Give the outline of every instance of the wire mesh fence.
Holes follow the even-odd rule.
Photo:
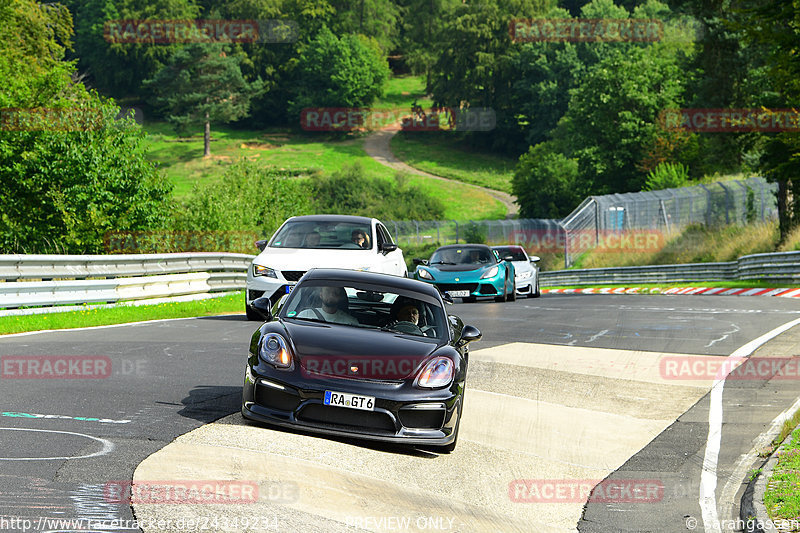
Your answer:
[[[490,245],[505,244],[521,244],[531,253],[564,253],[566,267],[571,266],[577,256],[589,250],[601,247],[631,251],[656,251],[669,235],[691,224],[710,226],[751,223],[777,219],[776,195],[777,185],[758,177],[736,180],[675,189],[588,197],[565,219],[530,219],[463,221],[389,221],[387,225],[399,242],[416,244],[437,243],[442,245],[472,242],[485,242]]]

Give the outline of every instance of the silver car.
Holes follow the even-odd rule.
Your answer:
[[[493,249],[497,251],[501,259],[511,255],[511,261],[514,266],[515,270],[516,293],[520,296],[527,296],[531,298],[535,298],[540,296],[539,275],[538,256],[528,256],[524,248],[518,245],[507,245],[503,246],[494,246]]]

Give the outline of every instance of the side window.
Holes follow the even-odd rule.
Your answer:
[[[381,224],[377,224],[377,227],[379,235],[380,235],[384,242],[391,244],[395,243],[394,242],[391,236],[386,228]]]
[[[377,250],[380,250],[384,242],[387,242],[385,231],[380,224],[376,225],[377,245]]]

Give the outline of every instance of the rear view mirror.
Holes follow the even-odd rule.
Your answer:
[[[269,241],[265,239],[263,240],[259,240],[255,241],[255,244],[257,248],[261,251],[265,249],[268,242]]]
[[[531,263],[535,263],[541,260],[540,257],[536,256],[529,256],[529,259]]]
[[[462,330],[461,335],[459,339],[459,343],[467,343],[479,340],[482,336],[482,334],[476,327],[469,325],[465,325]]]
[[[413,260],[413,264],[418,265],[428,265],[428,260],[419,258],[414,258]]]
[[[397,244],[393,243],[382,243],[380,247],[380,251],[384,253],[388,253],[397,250],[398,246]]]

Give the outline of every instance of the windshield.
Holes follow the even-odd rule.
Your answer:
[[[529,261],[521,247],[495,247],[494,250],[496,250],[501,258],[503,258],[507,256],[511,256],[511,261]]]
[[[373,239],[370,224],[353,222],[307,221],[287,222],[274,236],[269,246],[273,248],[303,248],[318,249],[322,248],[351,249],[356,250],[372,248]]]
[[[440,249],[434,252],[430,260],[430,264],[490,264],[496,262],[495,257],[487,248],[474,248],[464,247],[462,248],[450,248]]]
[[[326,323],[332,323],[360,328],[375,329],[417,336],[444,339],[446,334],[444,313],[436,300],[428,296],[408,291],[404,291],[326,282],[309,282],[297,285],[279,315],[284,318]]]

